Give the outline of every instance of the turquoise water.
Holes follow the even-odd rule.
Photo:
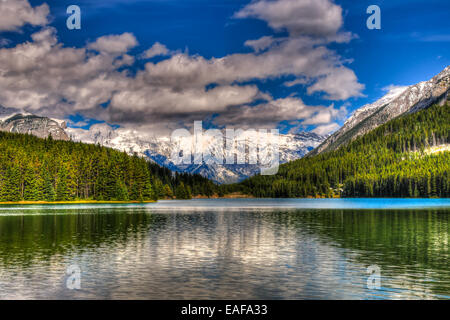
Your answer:
[[[165,210],[177,210],[181,211],[192,210],[202,210],[207,209],[211,210],[236,209],[248,210],[261,209],[362,209],[360,210],[371,209],[389,210],[396,209],[432,209],[437,208],[450,209],[450,199],[412,199],[390,198],[354,198],[332,199],[252,199],[204,199],[182,200],[160,200],[156,203],[140,204],[83,204],[45,205],[0,205],[0,215],[7,214],[7,215],[16,214],[22,215],[28,212],[33,213],[37,210],[43,209],[57,211],[63,209],[83,209],[100,208],[104,209],[127,208],[145,208],[158,211]]]
[[[238,208],[249,209],[260,208],[277,209],[281,208],[304,209],[398,209],[442,208],[450,209],[450,199],[410,199],[388,198],[375,199],[373,198],[345,198],[343,199],[199,199],[184,201],[160,201],[152,205],[155,209],[174,208],[178,207],[189,208]]]
[[[68,205],[0,206],[0,299],[450,299],[449,241],[450,237],[450,199],[219,199],[215,200],[165,201],[149,204],[111,205]],[[67,268],[73,264],[80,268],[80,290],[67,289]],[[378,286],[369,281],[368,266],[376,266],[380,270]]]

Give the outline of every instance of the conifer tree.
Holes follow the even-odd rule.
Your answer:
[[[173,194],[172,190],[168,184],[165,184],[163,188],[163,194],[165,198],[167,198],[172,199],[174,195]]]

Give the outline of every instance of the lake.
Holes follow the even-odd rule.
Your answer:
[[[66,205],[0,206],[0,299],[450,299],[450,199],[218,199],[214,200],[165,201],[147,204],[111,205]],[[69,266],[75,266],[76,281],[66,272]],[[68,289],[68,278],[70,284],[79,283],[80,289]]]

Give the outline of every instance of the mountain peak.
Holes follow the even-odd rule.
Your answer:
[[[308,156],[314,155],[329,151],[335,150],[360,136],[393,119],[404,114],[412,113],[428,107],[435,103],[442,104],[449,98],[450,78],[450,66],[447,66],[445,69],[431,79],[408,87],[399,87],[392,90],[380,99],[370,104],[365,105],[355,111],[351,117],[347,120],[341,128],[329,137],[318,147],[308,154]]]
[[[176,165],[171,160],[171,154],[174,146],[169,137],[144,137],[131,130],[123,128],[114,129],[107,124],[92,125],[89,130],[74,128],[68,128],[67,131],[74,140],[78,140],[83,142],[94,143],[131,153],[135,152],[139,155],[144,156],[157,163],[174,171],[199,174],[218,183],[228,183],[237,182],[249,177],[260,172],[260,167],[257,165],[243,164],[182,164]],[[326,138],[311,132],[302,132],[294,134],[279,134],[279,152],[280,162],[283,163],[301,158]],[[213,154],[218,154],[223,151],[221,146],[205,143],[204,150],[209,150]]]
[[[9,115],[4,121],[0,120],[0,131],[4,131],[16,133],[20,133],[31,134],[41,138],[46,138],[50,135],[57,140],[69,140],[68,136],[64,130],[64,125],[62,125],[57,121],[52,119],[31,114],[17,113],[18,114]]]

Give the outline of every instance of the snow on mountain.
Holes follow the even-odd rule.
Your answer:
[[[372,104],[368,104],[356,110],[346,121],[344,125],[350,128],[354,127],[358,123],[363,119],[369,117],[374,113],[381,107],[391,102],[405,91],[409,87],[405,86],[400,86],[402,87],[397,87],[393,88],[384,96]]]
[[[23,133],[29,133],[42,137],[46,137],[50,134],[56,139],[69,140],[69,135],[72,140],[98,144],[131,153],[136,153],[172,170],[180,172],[198,173],[219,183],[228,183],[237,182],[260,172],[260,166],[255,164],[228,164],[210,164],[205,162],[198,164],[177,164],[172,161],[172,152],[176,147],[169,137],[143,136],[138,132],[132,129],[122,128],[115,128],[105,123],[92,125],[88,130],[80,128],[67,128],[63,120],[41,117],[26,113],[20,110],[0,106],[0,130]],[[450,65],[438,75],[431,79],[409,87],[395,87],[386,95],[374,103],[368,104],[357,110],[353,114],[345,123],[343,127],[327,138],[311,132],[305,132],[297,134],[280,134],[278,138],[280,163],[296,160],[306,155],[312,155],[327,151],[336,149],[359,136],[400,115],[417,111],[426,108],[435,103],[442,103],[448,100],[450,83]],[[200,152],[206,152],[212,155],[220,155],[225,158],[224,150],[225,140],[221,143],[211,143],[206,138],[203,142]],[[256,142],[250,140],[247,147],[254,147]]]
[[[67,128],[66,131],[73,140],[98,144],[131,153],[136,153],[141,156],[145,156],[153,161],[174,171],[183,172],[196,173],[208,178],[219,183],[230,183],[237,182],[260,172],[260,166],[246,162],[246,164],[207,164],[205,160],[200,164],[175,164],[172,160],[172,152],[176,147],[169,137],[141,137],[139,133],[133,130],[122,128],[114,128],[104,123],[92,125],[89,130],[78,128]],[[294,134],[279,135],[279,153],[280,163],[291,161],[302,157],[322,142],[326,138],[311,132],[302,132],[304,133]],[[200,151],[213,155],[221,155],[225,160],[225,140],[223,145],[209,141],[205,138]],[[248,141],[249,145],[253,142]]]
[[[69,140],[68,136],[64,130],[66,126],[64,121],[51,119],[46,117],[42,117],[38,116],[12,108],[5,108],[0,106],[0,131],[4,131],[16,133],[31,134],[41,138],[47,138],[50,134],[54,139],[61,140]]]
[[[442,104],[449,98],[450,78],[450,65],[441,72],[441,73],[429,80],[407,87],[399,87],[392,90],[386,95],[374,103],[366,105],[355,111],[353,115],[349,118],[341,128],[329,137],[318,147],[307,155],[310,156],[337,149],[358,137],[395,118],[404,114],[415,112],[419,110],[427,108],[433,104],[438,103]]]

